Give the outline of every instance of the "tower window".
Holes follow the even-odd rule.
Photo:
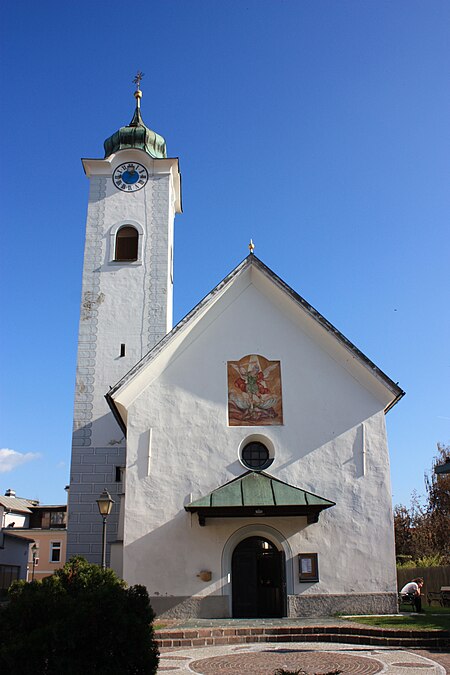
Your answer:
[[[120,228],[116,234],[115,251],[114,261],[118,261],[130,262],[138,260],[138,247],[139,233],[134,227],[126,225]]]

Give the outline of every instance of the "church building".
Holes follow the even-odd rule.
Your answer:
[[[95,502],[106,487],[114,502],[108,521],[107,563],[130,584],[145,584],[156,612],[166,617],[269,617],[322,616],[337,613],[390,613],[398,609],[390,475],[385,415],[405,393],[304,299],[255,256],[251,243],[249,255],[176,325],[172,327],[174,215],[181,213],[181,185],[178,158],[168,158],[164,139],[145,125],[140,111],[141,93],[137,76],[136,109],[131,122],[105,141],[105,158],[82,160],[90,185],[82,289],[69,504],[68,555],[80,554],[100,564],[102,551],[102,520]]]

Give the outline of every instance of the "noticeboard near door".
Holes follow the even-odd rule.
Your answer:
[[[306,554],[298,554],[299,566],[299,582],[308,582],[319,581],[318,568],[318,553],[310,553]]]

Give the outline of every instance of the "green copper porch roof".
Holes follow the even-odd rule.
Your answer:
[[[185,510],[198,513],[200,522],[207,517],[272,516],[307,516],[309,522],[317,522],[319,514],[322,510],[336,505],[331,501],[296,487],[290,485],[263,472],[250,471],[245,474],[229,482],[185,506]]]
[[[128,126],[124,126],[104,141],[105,157],[122,150],[134,148],[142,150],[155,159],[162,159],[167,157],[166,144],[164,138],[147,127],[142,120],[138,98],[138,105],[137,105],[132,119]]]

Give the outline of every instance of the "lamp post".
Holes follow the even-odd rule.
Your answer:
[[[35,576],[36,556],[37,558],[38,546],[34,542],[31,548],[32,556],[32,575],[31,580],[34,581]]]
[[[99,511],[103,519],[102,540],[102,568],[106,570],[106,524],[107,518],[111,512],[114,501],[105,487],[103,492],[97,500]]]

